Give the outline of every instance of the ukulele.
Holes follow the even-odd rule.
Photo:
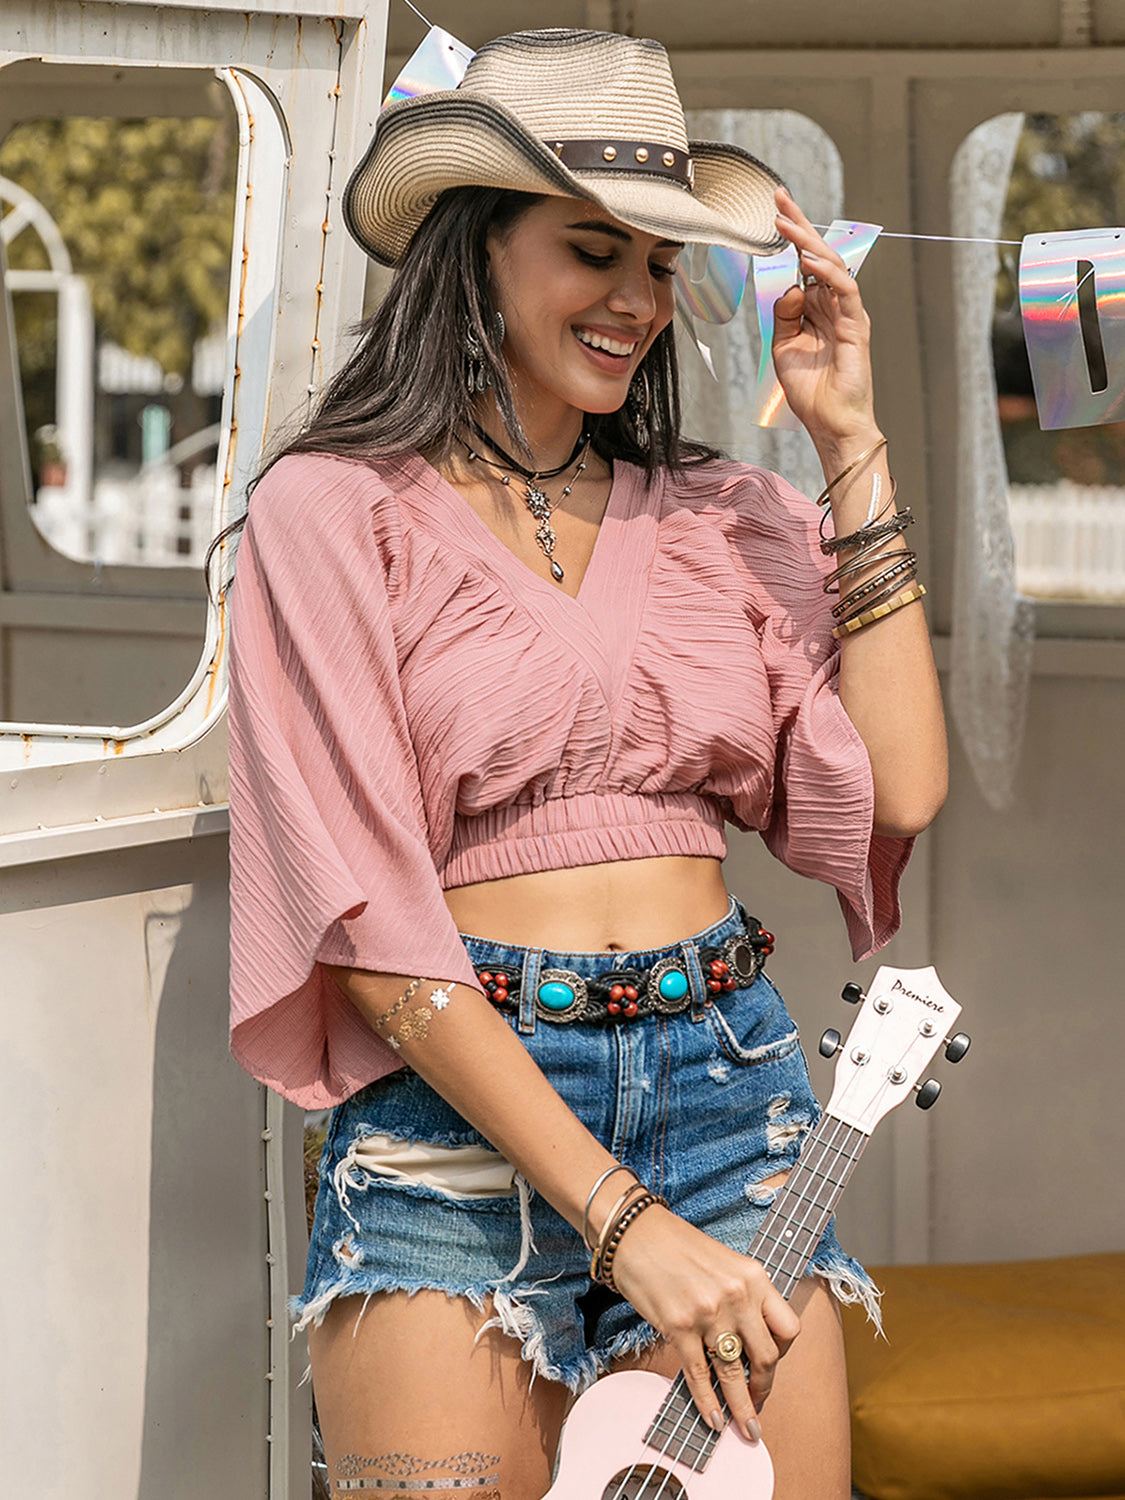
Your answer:
[[[793,1169],[779,1191],[747,1253],[763,1264],[774,1286],[787,1300],[804,1274],[831,1214],[877,1122],[914,1090],[919,1108],[931,1108],[942,1088],[936,1080],[916,1082],[944,1039],[946,1059],[957,1063],[971,1044],[966,1034],[948,1035],[962,1009],[942,987],[933,967],[912,970],[881,967],[866,996],[854,982],[843,987],[843,1000],[862,1006],[845,1045],[836,1030],[825,1031],[818,1048],[823,1057],[839,1054],[832,1097],[817,1127],[808,1135]],[[729,1420],[722,1433],[714,1431],[697,1412],[682,1374],[672,1381],[649,1371],[624,1371],[601,1379],[577,1400],[563,1430],[557,1478],[544,1500],[771,1500],[774,1471],[764,1442],[749,1443]]]

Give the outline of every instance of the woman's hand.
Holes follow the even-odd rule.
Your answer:
[[[791,288],[775,303],[772,351],[775,368],[790,407],[820,448],[876,433],[869,348],[870,323],[855,282],[839,254],[831,250],[786,190],[777,188],[777,228],[797,249],[803,282]]]
[[[613,1272],[616,1285],[643,1317],[663,1334],[678,1356],[693,1399],[704,1420],[718,1431],[724,1425],[713,1379],[713,1368],[735,1423],[750,1440],[761,1436],[755,1418],[771,1387],[776,1365],[800,1330],[800,1320],[771,1283],[761,1264],[727,1247],[658,1205],[641,1214],[625,1231],[615,1256]],[[744,1361],[709,1362],[706,1352],[723,1333],[738,1334],[750,1367],[748,1382]]]

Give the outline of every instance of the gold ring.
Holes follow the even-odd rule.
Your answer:
[[[708,1354],[718,1359],[724,1363],[731,1364],[740,1360],[743,1352],[743,1345],[739,1336],[733,1332],[727,1332],[718,1336],[714,1348],[707,1350]]]

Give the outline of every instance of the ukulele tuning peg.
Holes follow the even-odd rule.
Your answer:
[[[941,1083],[934,1079],[929,1079],[922,1083],[915,1085],[916,1103],[920,1109],[927,1110],[936,1102],[941,1092]]]
[[[820,1055],[826,1058],[831,1058],[842,1049],[842,1040],[839,1032],[830,1028],[825,1031],[820,1040],[818,1048]]]
[[[949,1038],[946,1038],[944,1056],[951,1063],[957,1063],[965,1056],[971,1045],[971,1039],[968,1034],[960,1032]]]
[[[866,998],[864,993],[860,985],[854,982],[848,982],[842,989],[841,996],[844,1001],[850,1004],[858,1004]]]

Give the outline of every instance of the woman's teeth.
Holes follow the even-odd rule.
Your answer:
[[[599,334],[584,330],[577,330],[576,335],[580,341],[592,347],[620,357],[628,356],[632,354],[636,346],[635,342],[631,343],[623,343]]]

